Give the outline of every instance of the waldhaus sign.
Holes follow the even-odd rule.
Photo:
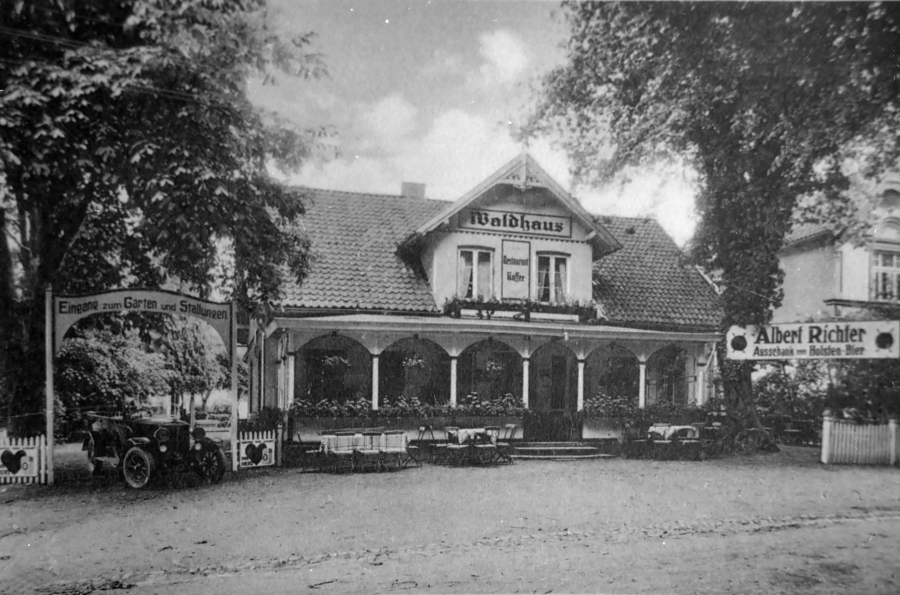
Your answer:
[[[884,359],[900,357],[900,321],[843,321],[839,322],[777,324],[763,326],[731,327],[726,334],[727,358],[735,360],[829,359]]]

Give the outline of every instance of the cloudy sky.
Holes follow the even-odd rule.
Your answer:
[[[251,84],[253,100],[305,126],[333,125],[339,156],[328,161],[312,163],[288,175],[289,182],[324,188],[397,194],[402,181],[425,183],[428,198],[457,199],[525,148],[510,137],[510,128],[528,108],[536,78],[565,58],[560,45],[567,35],[557,2],[501,0],[269,0],[269,22],[281,33],[291,36],[310,31],[317,33],[313,49],[323,54],[330,77],[315,82],[279,78],[275,84]],[[572,188],[565,153],[553,147],[552,139],[543,139],[527,148],[544,169],[594,213],[656,217],[680,245],[691,235],[694,225],[692,184],[681,174],[649,171],[601,189]]]

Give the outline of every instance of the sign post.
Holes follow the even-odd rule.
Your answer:
[[[230,339],[231,363],[231,380],[232,398],[230,434],[232,459],[232,470],[236,471],[239,467],[240,454],[238,452],[239,442],[238,444],[239,396],[238,366],[237,333],[237,308],[236,304],[233,300],[231,303],[231,335]]]
[[[736,360],[832,359],[900,359],[900,321],[846,321],[778,324],[742,327],[732,326],[726,334],[727,359]]]
[[[47,472],[47,485],[54,485],[54,449],[55,445],[54,432],[54,408],[55,404],[54,385],[54,370],[53,366],[55,353],[54,346],[54,335],[53,331],[55,324],[53,305],[52,285],[48,284],[45,290],[45,393],[46,400],[45,407],[46,422]]]

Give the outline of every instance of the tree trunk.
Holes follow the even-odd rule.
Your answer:
[[[735,436],[745,430],[755,430],[758,434],[758,449],[769,452],[775,452],[779,450],[773,436],[761,423],[757,413],[752,381],[753,364],[748,362],[733,362],[721,359],[721,366],[726,409],[733,426],[729,431]]]
[[[9,435],[21,437],[42,434],[46,431],[44,413],[45,394],[44,331],[43,303],[38,307],[36,300],[32,301],[19,311],[20,319],[25,321],[21,326],[21,340],[10,342],[7,355],[8,371],[7,377],[10,382],[11,399],[9,409],[10,418],[9,427]]]
[[[211,396],[213,389],[208,389],[201,397],[201,407],[203,412],[206,413],[207,411],[207,405],[208,401]]]

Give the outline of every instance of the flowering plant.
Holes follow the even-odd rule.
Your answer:
[[[425,365],[426,365],[424,359],[416,354],[403,360],[402,364],[405,369],[424,369]]]

